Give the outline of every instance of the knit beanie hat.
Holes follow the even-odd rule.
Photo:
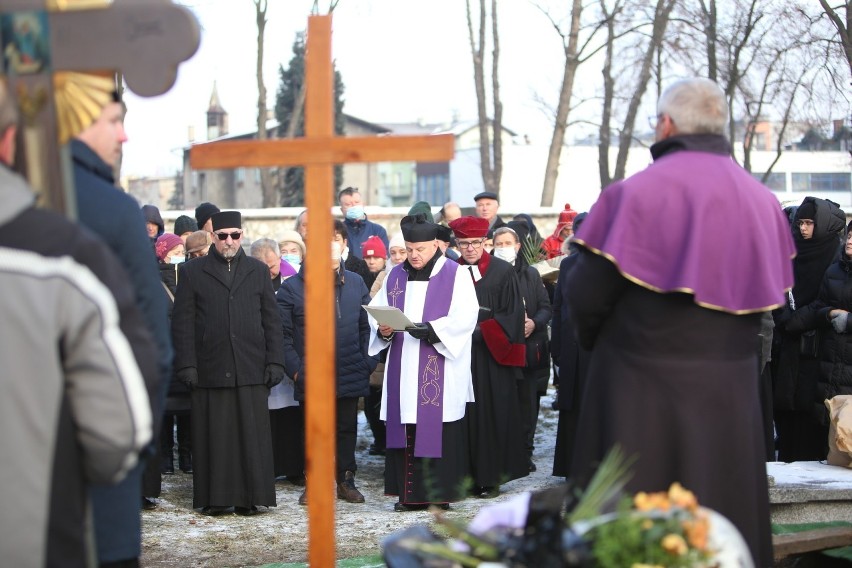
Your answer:
[[[291,242],[296,244],[300,248],[302,257],[305,258],[306,254],[306,249],[304,241],[302,238],[301,234],[294,230],[284,230],[277,240],[279,247],[286,242]]]
[[[186,233],[191,233],[197,231],[198,227],[196,221],[192,218],[186,215],[181,215],[175,220],[174,227],[174,233],[180,236]]]
[[[198,228],[202,230],[208,219],[209,220],[214,214],[221,212],[219,208],[211,203],[207,202],[203,202],[195,208],[195,216]]]
[[[362,258],[374,257],[387,258],[388,256],[384,243],[378,236],[372,235],[366,240],[362,244],[361,248]]]
[[[425,201],[418,201],[409,209],[408,215],[413,216],[419,214],[423,214],[427,221],[434,223],[434,217],[432,213],[430,204]]]
[[[389,241],[389,249],[394,247],[401,248],[405,249],[405,243],[404,238],[401,232],[398,232],[391,237]]]
[[[157,239],[155,245],[155,253],[158,261],[162,262],[170,250],[184,243],[178,235],[171,233],[164,233],[159,237]]]

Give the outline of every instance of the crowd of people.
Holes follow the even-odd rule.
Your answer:
[[[476,194],[468,216],[457,203],[415,203],[397,226],[385,228],[367,218],[359,190],[350,187],[338,192],[339,216],[323,243],[307,241],[308,210],[299,215],[293,229],[270,235],[247,235],[241,214],[206,202],[176,220],[170,233],[156,207],[139,205],[114,186],[113,171],[125,138],[117,92],[97,120],[71,142],[78,224],[38,209],[24,180],[12,172],[18,119],[13,99],[0,83],[0,226],[0,279],[8,286],[1,313],[17,333],[0,347],[13,369],[5,379],[2,418],[16,457],[0,466],[4,488],[32,480],[0,514],[0,553],[17,566],[38,566],[95,556],[102,567],[137,566],[140,553],[140,509],[156,508],[163,474],[193,474],[193,507],[204,515],[253,515],[276,504],[275,480],[306,487],[305,382],[305,336],[308,255],[330,254],[335,301],[336,497],[352,504],[365,502],[357,486],[357,415],[362,407],[373,437],[368,452],[385,458],[385,493],[397,497],[392,510],[402,512],[499,495],[501,485],[546,465],[532,461],[540,399],[553,379],[559,422],[551,472],[581,484],[614,445],[636,459],[627,490],[658,491],[677,480],[733,522],[745,538],[758,567],[772,563],[765,461],[825,459],[829,426],[824,400],[852,390],[852,224],[835,203],[812,197],[782,212],[773,194],[730,159],[725,95],[708,79],[675,82],[660,98],[652,166],[607,188],[588,214],[564,205],[553,233],[543,238],[529,214],[501,219],[497,193]],[[50,400],[51,418],[37,429],[31,418],[34,397]],[[558,278],[543,280],[538,265],[558,266]],[[86,505],[91,502],[93,534],[87,534]],[[48,227],[34,236],[25,227]]]

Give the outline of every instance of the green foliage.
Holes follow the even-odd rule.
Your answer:
[[[525,238],[522,240],[521,253],[528,264],[531,266],[542,260],[546,259],[547,257],[546,253],[542,247],[543,239],[539,236],[534,237],[532,234],[527,234]]]
[[[286,69],[283,65],[279,67],[280,81],[276,96],[275,115],[279,124],[278,137],[286,137],[294,117],[298,98],[305,81],[305,55],[306,45],[304,32],[298,32],[294,41],[291,58]],[[282,195],[281,206],[304,206],[304,167],[291,167],[287,169],[283,180],[279,180],[279,190]],[[345,121],[343,114],[344,102],[343,95],[345,88],[340,74],[335,65],[334,71],[335,93],[334,103],[335,121],[335,134],[342,135]],[[304,136],[304,108],[298,115],[298,121],[295,126],[294,135],[297,137]],[[335,166],[335,187],[331,189],[335,198],[342,183],[342,166]]]

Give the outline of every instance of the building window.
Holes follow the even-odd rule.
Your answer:
[[[792,173],[792,185],[793,191],[802,192],[847,192],[852,191],[852,175],[848,173],[836,172],[838,173]]]
[[[770,172],[765,181],[762,181],[765,174],[764,172],[756,173],[752,172],[752,176],[774,191],[783,192],[787,191],[786,173]]]

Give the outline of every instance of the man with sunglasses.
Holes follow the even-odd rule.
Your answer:
[[[498,495],[500,484],[528,475],[529,471],[523,425],[516,383],[523,379],[522,368],[526,365],[524,327],[525,314],[523,300],[514,268],[508,262],[490,255],[485,249],[485,242],[489,232],[489,221],[483,217],[465,216],[450,223],[450,228],[454,231],[462,258],[458,260],[462,271],[467,272],[474,283],[480,309],[479,320],[473,334],[472,355],[472,373],[475,402],[469,404],[466,414],[470,439],[471,467],[474,496],[489,498]]]
[[[208,515],[221,515],[232,508],[239,515],[255,515],[258,505],[267,507],[276,505],[271,436],[267,399],[269,390],[284,378],[284,359],[282,326],[267,266],[262,262],[244,253],[240,245],[243,237],[240,212],[224,211],[211,216],[214,242],[208,255],[184,264],[180,269],[172,319],[176,376],[192,389],[193,485],[193,507]]]

